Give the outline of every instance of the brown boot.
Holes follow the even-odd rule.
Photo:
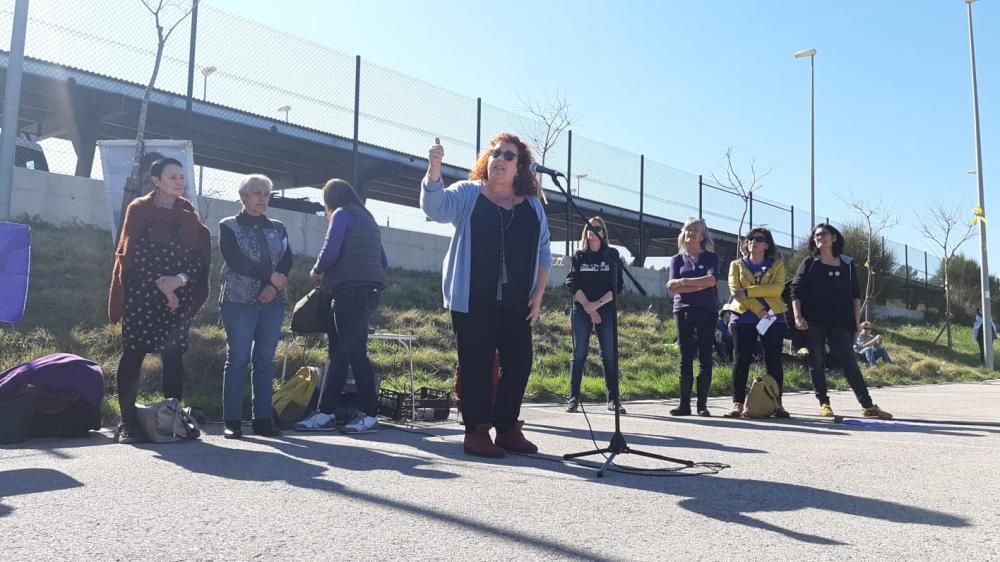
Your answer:
[[[496,440],[496,445],[510,452],[529,454],[538,453],[538,447],[526,439],[522,431],[524,421],[517,421],[513,427],[497,435]]]
[[[491,458],[501,458],[505,456],[504,450],[494,444],[489,432],[492,424],[477,424],[473,433],[466,433],[464,440],[464,453],[472,455]]]

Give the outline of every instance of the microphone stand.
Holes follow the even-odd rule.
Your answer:
[[[620,382],[621,376],[619,368],[618,378],[619,382],[619,389],[614,398],[614,409],[615,431],[607,447],[575,453],[566,454],[562,457],[567,460],[588,456],[610,454],[603,465],[597,473],[597,477],[602,477],[617,455],[628,453],[691,467],[696,464],[692,461],[673,458],[638,450],[630,447],[621,431]],[[595,232],[587,217],[572,201],[567,192],[559,182],[557,174],[550,174],[553,182],[563,194],[567,203],[582,218],[586,228],[602,239],[602,253],[611,265],[613,302],[616,308],[616,313],[613,329],[613,346],[615,365],[618,366],[618,352],[619,348],[617,311],[618,303],[618,271],[625,273],[641,295],[646,296],[646,292],[623,263],[620,256],[608,251],[609,247],[606,234],[602,235]]]

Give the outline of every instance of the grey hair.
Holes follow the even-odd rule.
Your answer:
[[[241,178],[238,189],[239,196],[245,196],[251,188],[262,186],[266,187],[269,193],[273,187],[273,182],[266,176],[262,174],[250,174],[244,176]]]
[[[699,228],[703,234],[702,249],[706,251],[714,251],[714,239],[704,220],[692,217],[689,217],[682,227],[677,237],[678,254],[684,251],[684,231],[689,230],[693,227]]]

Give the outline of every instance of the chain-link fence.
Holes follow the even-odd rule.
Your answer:
[[[795,207],[755,195],[747,200],[711,179],[677,169],[650,158],[566,131],[542,151],[547,128],[542,119],[496,107],[485,100],[459,94],[370,62],[223,11],[203,2],[199,8],[193,60],[190,19],[180,22],[166,44],[156,84],[158,90],[182,96],[187,94],[189,65],[193,68],[193,99],[201,102],[199,114],[225,118],[232,110],[289,123],[301,129],[354,139],[356,122],[359,141],[422,159],[435,136],[446,145],[445,164],[468,168],[497,131],[512,131],[533,146],[537,159],[552,167],[566,170],[573,196],[632,211],[643,210],[644,215],[682,221],[691,215],[704,217],[712,229],[733,233],[763,224],[771,229],[779,245],[796,248],[808,238],[810,226],[809,208]],[[151,14],[138,1],[112,0],[31,0],[25,55],[29,57],[120,79],[123,94],[147,83],[155,60],[156,34]],[[925,285],[929,290],[938,284],[939,260],[918,249],[888,241],[895,261],[893,273],[907,287]],[[374,200],[370,204],[380,223],[403,229],[447,234],[448,228],[428,222],[418,209]],[[235,200],[238,173],[207,167],[199,173],[205,194]],[[53,172],[74,173],[76,155],[67,139],[51,138],[42,142]],[[14,1],[1,0],[0,9],[0,48],[8,51]],[[167,28],[183,15],[184,2],[170,3],[162,15]],[[288,190],[298,196],[317,199],[316,191]],[[94,166],[93,177],[101,177],[99,164]],[[553,240],[565,238],[564,233],[553,233]],[[561,241],[552,250],[563,252]],[[829,220],[819,213],[816,222]],[[547,177],[542,186],[552,187]]]

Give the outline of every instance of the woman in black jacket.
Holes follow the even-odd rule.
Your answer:
[[[844,243],[843,235],[832,225],[821,223],[813,229],[809,242],[810,255],[801,262],[791,283],[791,295],[796,329],[807,332],[811,379],[820,404],[820,416],[834,417],[828,396],[825,369],[825,345],[829,345],[830,355],[841,366],[848,381],[863,409],[863,416],[890,420],[892,416],[873,403],[853,352],[853,342],[859,330],[861,302],[857,271],[852,259],[842,254]]]
[[[567,412],[577,412],[580,402],[580,389],[584,367],[589,347],[591,333],[595,328],[598,336],[607,392],[608,410],[613,411],[619,396],[619,377],[617,355],[614,338],[617,316],[614,298],[623,288],[623,273],[617,266],[618,251],[607,246],[608,232],[602,217],[589,218],[590,227],[585,226],[582,233],[579,250],[573,256],[571,269],[566,279],[566,285],[573,295],[574,304],[570,315],[574,347],[571,372],[571,391]],[[626,412],[619,405],[619,413]]]

